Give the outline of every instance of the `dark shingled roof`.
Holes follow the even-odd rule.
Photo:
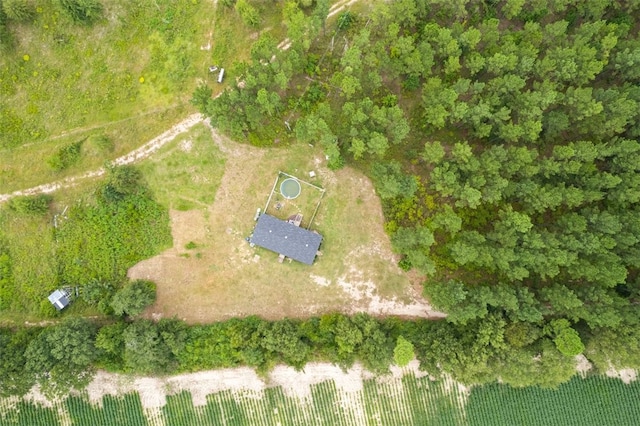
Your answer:
[[[321,235],[276,218],[267,214],[261,214],[258,220],[252,236],[250,242],[256,245],[286,256],[300,262],[311,265],[314,260],[322,239]]]

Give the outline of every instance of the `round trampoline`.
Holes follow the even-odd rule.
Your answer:
[[[295,199],[300,195],[301,191],[301,186],[299,182],[295,179],[291,178],[287,178],[281,183],[280,190],[281,194],[287,199]]]

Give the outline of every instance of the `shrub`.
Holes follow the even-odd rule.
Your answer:
[[[397,343],[394,349],[394,361],[398,366],[403,367],[407,365],[415,357],[414,348],[413,344],[402,336],[398,336]]]
[[[31,20],[33,18],[34,14],[33,6],[25,0],[3,0],[1,3],[2,8],[8,19],[15,20],[13,21],[23,22]]]
[[[102,4],[97,0],[58,0],[58,2],[66,14],[75,21],[90,24],[99,19],[102,13]]]
[[[125,197],[135,195],[145,195],[147,192],[147,188],[143,180],[142,174],[139,170],[132,166],[122,166],[110,167],[107,183],[102,188],[102,195],[107,202],[117,202],[123,200]]]
[[[235,5],[235,10],[240,16],[244,23],[249,26],[257,27],[260,22],[260,16],[258,10],[253,6],[246,0],[238,0]]]
[[[32,215],[43,215],[47,213],[51,202],[53,198],[52,196],[45,194],[39,194],[41,195],[15,197],[9,201],[8,205],[9,209],[16,212],[16,213]]]
[[[355,16],[349,11],[344,11],[338,16],[337,25],[339,29],[344,30],[348,29],[354,22],[355,20]]]
[[[93,147],[95,147],[98,151],[105,152],[112,152],[114,149],[114,142],[110,138],[103,134],[98,134],[90,137],[89,141]]]
[[[52,156],[47,160],[48,165],[55,171],[58,172],[66,169],[76,163],[80,159],[81,155],[81,149],[84,141],[80,141],[67,145],[61,148]]]
[[[116,292],[112,299],[111,304],[115,315],[120,315],[134,316],[143,312],[145,308],[154,303],[156,298],[156,287],[154,283],[150,281],[141,280],[137,280],[126,284],[123,288]]]
[[[212,90],[207,84],[201,83],[196,89],[193,94],[191,101],[190,99],[191,104],[195,106],[198,110],[202,112],[206,112],[207,105],[209,101],[212,97]]]

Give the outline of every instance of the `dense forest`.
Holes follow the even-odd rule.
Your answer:
[[[229,68],[230,88],[214,99],[211,88],[202,84],[191,100],[222,131],[236,139],[261,146],[307,143],[322,145],[332,169],[348,165],[365,171],[373,180],[384,207],[387,231],[406,271],[414,268],[425,275],[424,293],[436,307],[449,313],[445,321],[431,321],[330,314],[305,320],[267,321],[253,317],[193,327],[176,320],[149,321],[135,318],[153,298],[153,285],[145,282],[124,283],[126,266],[167,244],[166,213],[153,200],[133,168],[114,169],[88,202],[70,210],[82,220],[56,229],[60,249],[50,272],[66,284],[88,281],[84,301],[106,315],[100,324],[72,317],[53,326],[0,330],[0,393],[23,394],[37,381],[53,393],[86,383],[93,368],[140,374],[160,374],[248,364],[264,372],[280,361],[301,369],[307,361],[326,360],[347,368],[358,360],[377,373],[417,356],[426,371],[448,373],[464,383],[502,382],[515,386],[557,386],[575,374],[575,355],[584,354],[601,373],[609,368],[640,368],[640,221],[638,213],[640,198],[640,42],[638,38],[640,2],[589,0],[480,1],[402,0],[375,3],[367,12],[346,11],[327,23],[328,1],[285,2],[282,15],[291,47],[278,51],[278,41],[264,32],[253,44],[249,61]],[[0,238],[0,306],[23,301],[15,299],[11,254]],[[21,215],[42,214],[50,199],[17,198],[6,207]],[[123,236],[82,249],[85,236],[120,228],[122,234],[138,229],[126,247]],[[220,7],[235,8],[248,26],[259,25],[260,17],[249,1],[220,1]],[[4,22],[11,13],[0,13],[0,36],[5,37]],[[148,234],[152,227],[163,227],[157,236]]]
[[[236,86],[216,99],[208,99],[209,88],[200,87],[193,99],[221,130],[255,144],[269,144],[280,138],[322,145],[334,169],[349,164],[369,172],[384,203],[387,230],[397,251],[404,256],[399,266],[428,274],[423,289],[434,305],[450,314],[446,320],[461,327],[481,321],[487,329],[487,344],[517,348],[518,355],[503,355],[500,368],[548,354],[550,341],[565,357],[583,353],[593,360],[609,360],[616,366],[639,367],[640,223],[638,212],[640,197],[640,85],[640,41],[638,35],[639,2],[579,1],[458,1],[454,2],[402,0],[376,5],[369,14],[341,13],[335,29],[325,29],[322,1],[308,8],[289,2],[283,16],[292,44],[288,51],[275,53],[275,41],[263,36],[252,47],[252,59],[238,76]],[[448,343],[457,347],[442,364],[462,362],[472,343],[459,339]],[[496,364],[485,371],[464,371],[465,376],[498,375]]]

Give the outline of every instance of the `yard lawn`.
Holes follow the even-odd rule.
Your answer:
[[[190,180],[168,182],[176,196],[188,196],[194,209],[183,211],[174,208],[182,205],[169,200],[174,247],[161,254],[136,265],[128,271],[131,279],[150,279],[157,283],[157,303],[146,311],[149,318],[177,317],[192,323],[201,323],[254,314],[269,319],[288,317],[305,317],[333,311],[350,313],[364,311],[377,315],[440,316],[419,295],[420,277],[412,281],[396,265],[398,260],[392,252],[388,237],[384,232],[381,206],[370,181],[361,173],[348,168],[335,172],[328,170],[321,149],[300,144],[282,148],[261,149],[236,143],[220,136],[213,129],[205,138],[200,127],[169,145],[157,155],[163,161],[142,167],[152,187],[157,189],[158,175],[170,176],[172,172],[164,169],[178,166],[193,173]],[[250,246],[245,239],[253,231],[256,208],[264,206],[279,169],[305,180],[310,170],[316,171],[317,177],[313,182],[327,189],[311,228],[323,235],[322,254],[312,266],[286,261],[280,265],[277,253]],[[213,203],[205,204],[196,189],[207,179],[217,182],[221,175]],[[203,156],[209,157],[206,167],[201,167]],[[201,188],[211,194],[210,183]],[[188,166],[188,156],[192,156],[192,166]],[[161,194],[160,201],[168,200]]]

